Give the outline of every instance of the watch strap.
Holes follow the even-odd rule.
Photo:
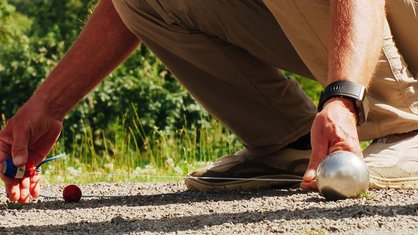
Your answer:
[[[365,87],[360,84],[348,81],[335,81],[327,86],[321,94],[318,106],[318,111],[322,110],[325,103],[330,99],[336,97],[349,98],[353,100],[362,100],[365,95]]]
[[[359,126],[365,123],[367,119],[369,106],[365,87],[360,84],[349,81],[337,81],[328,85],[321,94],[318,106],[318,111],[321,111],[323,108],[325,103],[332,98],[337,97],[343,98],[350,99],[353,103],[357,118],[357,123]]]

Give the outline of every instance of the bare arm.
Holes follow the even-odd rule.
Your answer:
[[[49,105],[53,109],[55,117],[61,120],[69,110],[106,76],[125,60],[138,45],[139,41],[124,25],[114,8],[111,0],[102,0],[93,13],[75,43],[37,91],[34,96],[41,99]]]
[[[383,29],[385,13],[384,8],[384,0],[331,0],[331,18],[332,36],[329,52],[329,61],[328,84],[334,81],[341,80],[348,80],[357,82],[367,86],[375,68],[381,49],[383,37]]]
[[[49,152],[59,135],[62,127],[62,121],[66,113],[96,85],[117,66],[128,57],[133,50],[138,46],[139,41],[125,26],[116,12],[110,0],[102,0],[96,8],[73,46],[34,94],[18,111],[9,121],[4,129],[0,133],[0,163],[4,162],[8,157],[13,156],[13,161],[16,166],[23,166],[29,160],[35,165],[39,164]],[[1,179],[5,182],[6,192],[9,196],[10,200],[22,203],[28,202],[30,194],[34,197],[39,196],[39,175],[21,179],[10,179],[0,174]]]
[[[332,37],[330,41],[329,52],[329,61],[328,84],[335,81],[342,80],[346,80],[360,83],[367,87],[372,76],[379,56],[382,44],[384,19],[385,15],[384,6],[384,0],[330,0],[331,12],[331,33]],[[354,107],[352,102],[348,100],[339,98],[335,98],[326,102],[324,109],[316,116],[311,130],[313,151],[310,163],[304,177],[305,182],[301,184],[301,187],[307,189],[316,189],[316,184],[310,181],[315,179],[315,172],[320,162],[330,153],[339,150],[343,150],[350,151],[362,156],[356,126],[357,122]]]

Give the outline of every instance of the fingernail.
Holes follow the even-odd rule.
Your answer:
[[[316,175],[316,171],[311,169],[309,170],[307,170],[304,176],[305,181],[306,180],[310,180],[314,179]]]
[[[25,162],[25,160],[23,156],[18,156],[20,155],[16,156],[13,158],[13,162],[15,166],[21,166],[25,164],[24,160]]]

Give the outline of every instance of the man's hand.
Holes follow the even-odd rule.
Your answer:
[[[35,166],[43,161],[56,141],[61,131],[62,125],[62,121],[55,118],[48,114],[48,108],[39,101],[34,97],[20,108],[13,118],[11,118],[4,129],[0,133],[0,165],[8,158],[13,157],[14,166],[20,167],[25,165],[29,159]],[[17,201],[20,203],[27,203],[30,195],[35,198],[39,196],[40,191],[39,176],[36,172],[34,176],[20,179],[12,179],[0,174],[0,178],[4,181],[7,195],[11,201]]]
[[[333,98],[326,103],[324,109],[318,113],[313,123],[311,131],[312,155],[306,172],[304,176],[304,182],[302,182],[300,187],[303,189],[318,190],[317,185],[315,181],[316,177],[316,171],[319,165],[324,159],[328,155],[333,152],[341,150],[350,151],[362,157],[362,152],[359,144],[359,140],[356,127],[357,123],[353,102],[350,100],[342,98]]]

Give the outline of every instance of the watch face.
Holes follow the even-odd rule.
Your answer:
[[[365,123],[367,120],[369,108],[369,103],[368,99],[366,95],[364,95],[362,100],[357,100],[356,103],[357,121],[359,126]]]

